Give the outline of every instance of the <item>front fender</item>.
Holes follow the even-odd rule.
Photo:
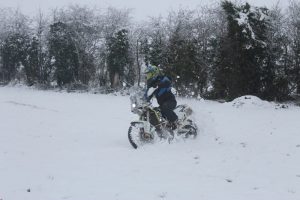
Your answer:
[[[151,124],[147,121],[139,120],[135,120],[137,121],[133,121],[129,124],[131,124],[131,126],[137,126],[137,125],[141,128],[145,128],[143,129],[147,132],[151,132]]]

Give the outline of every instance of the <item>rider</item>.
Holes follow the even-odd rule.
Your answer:
[[[155,96],[160,107],[161,112],[162,114],[169,122],[168,126],[173,130],[177,128],[176,121],[178,120],[178,116],[176,114],[173,110],[174,110],[177,104],[177,102],[174,95],[171,90],[171,78],[161,74],[159,69],[158,67],[149,65],[146,69],[147,88],[145,95],[147,101],[151,101],[149,100],[154,96]],[[148,96],[148,92],[150,88],[154,88],[154,89],[153,93]]]

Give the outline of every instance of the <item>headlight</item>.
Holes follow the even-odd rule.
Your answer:
[[[136,106],[136,104],[132,104],[132,108],[135,108]]]

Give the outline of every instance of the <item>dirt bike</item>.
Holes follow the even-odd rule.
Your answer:
[[[128,138],[130,143],[135,149],[144,145],[154,143],[161,140],[166,140],[169,142],[178,137],[186,139],[189,138],[195,138],[197,135],[197,127],[190,117],[192,113],[192,109],[186,105],[178,105],[174,110],[178,117],[176,124],[177,128],[174,130],[169,126],[169,122],[162,115],[160,111],[159,107],[154,107],[151,102],[147,102],[144,97],[144,92],[140,90],[135,92],[130,96],[131,106],[131,111],[139,116],[139,120],[133,121],[131,123],[128,132]]]

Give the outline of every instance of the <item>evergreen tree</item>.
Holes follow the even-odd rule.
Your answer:
[[[299,24],[299,28],[297,25],[297,30],[298,34],[297,35],[294,39],[293,44],[292,42],[293,59],[293,67],[292,72],[294,81],[296,88],[295,92],[298,94],[300,94],[300,26]]]
[[[267,10],[263,8],[253,8],[247,3],[239,7],[228,1],[223,1],[222,6],[227,16],[228,25],[227,36],[221,40],[221,50],[217,63],[216,71],[215,75],[221,77],[216,77],[214,83],[215,93],[225,95],[218,97],[231,99],[243,95],[250,94],[260,96],[262,87],[261,78],[262,68],[266,55],[266,38],[267,24],[268,22],[265,17],[267,14]]]
[[[267,35],[267,47],[268,45],[266,60],[264,64],[262,75],[263,90],[262,97],[269,100],[284,100],[288,98],[289,94],[289,84],[288,75],[290,64],[287,48],[289,44],[288,37],[285,31],[284,27],[285,19],[281,12],[278,7],[270,10],[269,15],[271,22],[269,25]]]
[[[49,41],[49,55],[51,59],[51,65],[53,65],[48,67],[54,67],[54,77],[57,82],[58,86],[64,86],[63,85],[76,82],[78,79],[78,67],[79,69],[78,54],[73,39],[74,37],[68,26],[64,23],[60,22],[56,22],[50,26],[50,33],[48,41]]]
[[[300,21],[299,17],[300,13],[300,3],[295,1],[291,3],[289,9],[289,29],[291,38],[291,42],[290,46],[291,52],[290,52],[292,60],[291,78],[291,82],[293,86],[293,91],[291,92],[295,93],[300,94]]]
[[[150,22],[148,33],[148,37],[146,39],[143,44],[145,59],[145,63],[157,66],[165,66],[167,63],[167,54],[166,56],[167,43],[165,25],[162,20],[161,18],[153,18]]]
[[[150,51],[149,52],[149,63],[156,66],[163,65],[166,63],[165,54],[165,44],[163,38],[162,39],[161,35],[156,35],[153,39],[152,37],[152,41],[149,46]]]
[[[149,40],[146,36],[141,42],[141,53],[143,54],[144,58],[144,62],[147,67],[150,63],[150,49]]]
[[[178,29],[171,37],[169,42],[168,51],[169,51],[168,58],[168,66],[166,69],[166,73],[170,75],[175,79],[176,77],[175,85],[180,95],[189,96],[197,96],[200,91],[198,87],[202,87],[196,83],[203,80],[205,84],[206,77],[201,72],[201,65],[198,58],[198,54],[196,44],[196,40],[192,38],[181,37]]]
[[[25,34],[21,34],[17,33],[11,35],[5,40],[1,49],[2,65],[2,71],[5,83],[13,80],[17,78],[17,79],[26,78],[24,77],[20,77],[23,72],[23,71],[28,69],[27,60],[28,50],[30,43],[29,36]]]
[[[37,82],[37,81],[39,77],[38,75],[39,73],[39,51],[38,46],[39,48],[39,43],[37,39],[38,38],[33,37],[27,50],[27,54],[26,61],[25,70],[27,82],[30,85],[32,85]]]
[[[226,66],[225,68],[222,64],[226,61],[225,59],[227,55],[226,56],[226,51],[222,51],[222,48],[224,48],[224,40],[222,36],[221,38],[217,39],[211,41],[214,48],[212,49],[214,57],[212,64],[211,71],[211,77],[212,89],[213,89],[210,94],[210,96],[214,99],[221,98],[225,98],[229,96],[229,84],[230,78],[229,80],[230,72],[230,68]]]
[[[135,75],[134,72],[133,68],[132,57],[130,54],[130,48],[128,36],[128,32],[126,29],[122,29],[116,33],[110,38],[108,39],[107,44],[108,55],[107,56],[107,64],[110,77],[111,87],[116,88],[120,86],[120,81],[124,81],[133,84]]]

